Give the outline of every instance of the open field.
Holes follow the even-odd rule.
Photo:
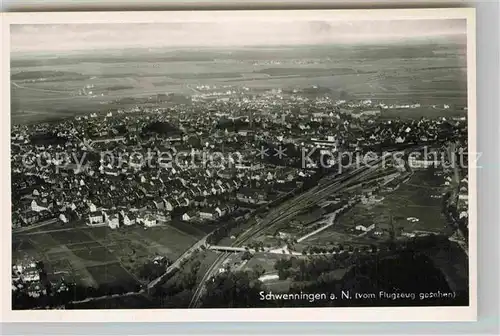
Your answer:
[[[44,261],[49,275],[64,274],[65,278],[74,280],[78,283],[87,286],[109,285],[114,281],[120,280],[120,286],[127,284],[131,286],[138,282],[137,275],[140,267],[155,255],[163,255],[173,261],[177,258],[194,243],[203,236],[203,232],[196,234],[186,233],[177,228],[166,226],[146,229],[136,226],[112,230],[106,227],[94,228],[72,228],[65,231],[56,231],[38,232],[34,234],[13,234],[13,261],[31,258]]]
[[[181,231],[185,233],[194,237],[200,237],[204,236],[214,230],[218,226],[211,225],[208,223],[191,223],[185,222],[177,219],[169,223],[170,226],[176,228]]]
[[[369,226],[375,223],[377,231],[385,232],[379,239],[387,239],[387,233],[390,228],[391,215],[396,231],[410,232],[414,231],[441,232],[445,229],[446,225],[445,219],[441,212],[442,208],[441,201],[444,180],[439,176],[434,175],[428,169],[426,171],[416,171],[409,181],[402,184],[395,190],[391,192],[384,192],[379,195],[384,198],[379,202],[372,204],[358,204],[338,219],[336,224],[312,238],[307,240],[304,244],[342,244],[349,243],[354,244],[375,242],[379,240],[360,233],[350,232],[356,225]],[[411,217],[417,218],[416,223],[407,219]]]
[[[66,117],[82,113],[101,112],[107,109],[121,107],[112,101],[123,98],[141,97],[170,92],[188,95],[199,93],[195,86],[204,84],[250,88],[250,94],[265,89],[310,88],[313,84],[325,88],[332,96],[356,99],[373,98],[390,102],[466,105],[465,55],[457,45],[441,44],[423,44],[418,46],[361,46],[355,47],[323,46],[315,48],[243,48],[232,50],[179,51],[161,50],[146,53],[131,52],[121,56],[107,55],[77,55],[35,60],[14,58],[11,63],[13,79],[11,92],[12,119],[15,123]],[[85,87],[93,93],[88,96],[77,96],[78,92]],[[72,76],[59,76],[67,72]],[[43,81],[39,81],[43,76],[48,77]],[[280,62],[270,64],[274,59]],[[58,75],[49,76],[51,72]]]
[[[284,254],[284,255],[264,253],[257,253],[244,265],[244,270],[251,271],[258,265],[264,269],[264,274],[274,273],[277,272],[274,266],[278,260],[283,259],[289,258],[291,256]]]
[[[129,288],[125,288],[126,291],[133,291],[134,289],[133,285],[136,284],[136,279],[129,273],[118,263],[113,263],[100,266],[93,266],[88,268],[89,272],[98,284],[111,284],[118,283],[123,284]]]

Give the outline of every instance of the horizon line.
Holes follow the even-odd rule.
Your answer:
[[[158,47],[150,46],[135,47],[129,46],[110,48],[106,48],[63,50],[10,51],[10,56],[25,56],[53,54],[57,58],[57,54],[68,55],[95,53],[105,53],[121,51],[128,51],[133,50],[150,52],[166,50],[214,50],[237,49],[261,49],[284,48],[319,47],[350,47],[376,45],[377,46],[383,45],[408,44],[412,44],[416,42],[426,42],[431,43],[437,40],[445,40],[451,37],[463,37],[465,45],[467,42],[467,35],[460,33],[451,33],[438,36],[410,36],[405,39],[389,39],[380,41],[360,41],[350,42],[346,41],[328,42],[322,42],[279,44],[260,44],[238,45],[219,45],[215,46],[205,45],[187,45],[165,46]],[[455,41],[449,41],[450,44],[454,44],[461,45],[462,43]]]

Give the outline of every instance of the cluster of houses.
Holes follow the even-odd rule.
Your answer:
[[[43,295],[47,294],[46,286],[42,284],[42,279],[40,275],[40,271],[37,266],[35,261],[30,259],[15,262],[12,268],[12,282],[11,286],[12,292],[21,292],[33,298],[38,298]],[[50,280],[50,285],[53,293],[56,292],[58,293],[70,290],[64,281],[64,277],[52,276]]]
[[[41,280],[39,270],[38,270],[34,261],[14,264],[12,268],[12,292],[22,291],[26,293],[29,297],[37,298],[47,293],[46,292],[45,288],[41,285],[40,280]]]
[[[257,139],[272,143],[292,142],[297,146],[313,146],[335,151],[341,146],[354,150],[373,143],[380,143],[387,139],[402,142],[409,140],[411,136],[435,140],[442,120],[394,121],[379,122],[367,128],[362,128],[356,120],[341,117],[339,109],[348,105],[345,101],[334,102],[325,98],[297,100],[284,100],[281,106],[270,105],[278,91],[271,94],[269,101],[261,98],[246,102],[207,102],[192,106],[178,105],[167,114],[158,109],[135,114],[108,114],[102,118],[94,114],[89,117],[78,117],[74,120],[65,120],[49,127],[65,142],[47,145],[30,142],[31,134],[48,132],[48,125],[14,126],[11,136],[13,174],[22,177],[13,177],[13,226],[25,226],[52,219],[68,222],[72,218],[88,218],[93,211],[88,205],[91,201],[100,209],[124,208],[149,211],[157,219],[159,213],[181,209],[184,221],[195,218],[216,219],[232,211],[229,203],[257,205],[272,201],[275,192],[286,192],[294,189],[313,174],[312,170],[289,168],[281,171],[274,166],[257,162],[254,152]],[[24,153],[42,151],[49,154],[66,154],[80,158],[96,149],[116,153],[141,153],[146,157],[150,151],[157,153],[168,151],[189,158],[195,147],[200,149],[200,143],[206,150],[240,152],[245,160],[229,167],[177,167],[168,165],[152,170],[129,161],[118,167],[111,162],[92,162],[79,172],[71,165],[60,167],[52,159],[52,165],[26,167],[23,161]],[[165,135],[142,137],[141,130],[153,122],[168,122],[179,127],[184,135],[177,138]],[[250,127],[235,132],[206,126],[215,125],[226,114],[231,117],[240,116]],[[118,213],[109,213],[108,219],[101,221],[126,225]],[[363,101],[351,108],[368,108],[374,104],[370,101]],[[260,112],[248,118],[247,107]],[[332,127],[318,127],[318,123],[330,123]],[[260,123],[258,131],[252,128],[252,123]],[[206,113],[192,113],[192,109],[200,109]],[[158,199],[162,195],[169,195],[167,200]],[[142,108],[136,108],[131,112],[140,112]],[[153,223],[146,217],[145,222]],[[199,145],[193,145],[192,139]]]
[[[162,199],[154,199],[155,207],[151,208],[119,210],[106,210],[102,209],[98,210],[94,205],[91,206],[93,211],[88,214],[86,224],[91,227],[97,227],[106,226],[112,229],[116,229],[123,226],[141,225],[147,228],[163,225],[172,220],[171,212],[175,209],[169,201]],[[213,221],[218,219],[235,211],[238,207],[232,203],[209,206],[205,200],[196,207],[186,207],[180,218],[184,222],[194,222]],[[201,205],[206,203],[206,207]]]
[[[459,189],[458,202],[457,206],[459,213],[459,218],[467,220],[469,216],[468,214],[469,204],[468,186],[469,182],[468,181],[468,177],[463,177],[459,184]]]
[[[62,219],[66,220],[64,213],[56,214],[57,205],[54,203],[49,191],[45,188],[38,188],[33,190],[31,194],[24,195],[21,199],[16,202],[17,207],[13,209],[12,220],[12,227],[16,228],[33,225],[37,223],[54,221],[58,221],[58,214],[61,220]]]
[[[137,224],[141,224],[145,227],[152,227],[160,225],[170,220],[170,216],[165,213],[155,213],[149,212],[142,214],[135,212],[126,212],[123,210],[110,214],[103,210],[91,212],[88,217],[87,225],[93,227],[107,226],[112,229],[116,229],[122,226],[131,226]]]

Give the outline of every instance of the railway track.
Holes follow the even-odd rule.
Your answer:
[[[321,199],[327,196],[353,184],[359,183],[359,180],[373,172],[378,166],[388,155],[374,160],[367,165],[349,172],[347,176],[332,179],[326,183],[321,184],[295,197],[295,198],[280,205],[275,209],[270,211],[264,220],[249,229],[242,234],[233,242],[232,247],[240,247],[250,239],[259,234],[278,226],[284,222],[290,220],[305,209],[317,203],[318,199]],[[215,270],[219,267],[222,262],[228,258],[231,253],[222,253],[209,268],[200,282],[195,292],[189,305],[190,308],[197,307],[204,290],[205,284],[213,275]]]

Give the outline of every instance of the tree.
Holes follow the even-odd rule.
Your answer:
[[[265,270],[262,265],[258,264],[256,264],[253,268],[253,274],[257,279],[265,273]]]
[[[223,308],[232,307],[236,308],[253,307],[259,307],[266,303],[261,301],[259,293],[262,290],[260,282],[252,279],[248,273],[244,272],[228,272],[219,275],[214,278],[214,281],[207,284],[207,290],[205,295],[202,299],[202,307],[213,308]]]
[[[241,258],[243,260],[250,260],[252,258],[252,254],[247,250],[248,251],[244,252]]]

